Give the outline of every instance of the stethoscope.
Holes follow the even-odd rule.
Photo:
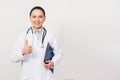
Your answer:
[[[44,41],[47,31],[44,27],[40,27],[43,28],[42,41],[41,48],[44,48],[44,43],[43,45]],[[32,41],[32,46],[34,41],[33,30],[31,26],[30,29],[29,27],[26,33],[25,38],[25,40],[27,36],[29,32],[30,31],[31,31],[33,40]]]

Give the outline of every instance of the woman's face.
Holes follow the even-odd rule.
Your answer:
[[[40,10],[38,9],[34,9],[36,10],[33,10],[30,16],[30,19],[32,24],[35,30],[36,29],[40,29],[41,28],[44,21],[45,21],[45,17],[44,13]]]

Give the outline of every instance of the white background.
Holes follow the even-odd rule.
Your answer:
[[[60,64],[58,65],[55,76],[56,80],[120,80],[120,1],[118,0],[11,0],[1,0],[0,3],[0,57],[0,80],[19,80],[21,69],[20,63],[15,64],[11,62],[11,61],[10,57],[12,48],[16,39],[20,32],[21,32],[31,26],[31,24],[29,20],[29,12],[31,8],[37,5],[41,6],[46,10],[46,14],[47,18],[45,23],[44,26],[49,30],[55,34],[59,40],[62,47],[64,56]]]

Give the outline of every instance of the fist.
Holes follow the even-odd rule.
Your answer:
[[[32,46],[28,45],[28,41],[26,39],[25,44],[25,45],[23,49],[22,48],[22,53],[23,55],[28,54],[30,54],[32,51]]]
[[[49,68],[53,67],[54,63],[50,60],[49,60],[47,61],[46,61],[44,65],[46,69],[51,69]]]

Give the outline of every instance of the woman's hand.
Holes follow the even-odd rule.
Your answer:
[[[26,40],[24,48],[22,49],[22,53],[23,55],[28,54],[30,54],[32,51],[32,46],[28,45],[28,41]]]
[[[53,67],[54,64],[53,61],[49,60],[47,61],[46,62],[44,65],[46,69],[51,69],[49,68]]]

